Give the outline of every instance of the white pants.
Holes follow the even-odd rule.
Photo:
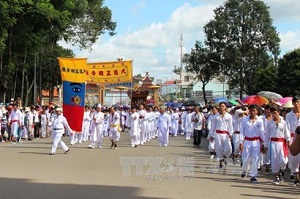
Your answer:
[[[53,138],[53,144],[52,146],[51,153],[55,153],[58,145],[59,143],[61,147],[64,151],[67,151],[69,149],[66,145],[61,139],[63,134],[64,134],[64,130],[63,129],[61,130],[53,130],[52,134]]]
[[[120,132],[118,131],[118,127],[111,127],[109,132],[109,136],[111,140],[118,141],[119,141],[120,137]]]
[[[162,146],[166,146],[168,145],[169,137],[169,129],[159,129],[158,132],[158,137],[159,145]]]
[[[131,145],[134,146],[139,144],[138,141],[137,136],[135,135],[131,136],[130,135]]]
[[[216,157],[221,159],[225,157],[229,157],[232,152],[232,148],[230,140],[228,135],[226,134],[224,134],[216,133],[215,140],[215,145]]]
[[[245,140],[244,143],[244,148],[242,152],[242,160],[243,164],[242,169],[243,171],[247,172],[248,168],[248,164],[250,161],[251,165],[249,173],[249,174],[251,177],[255,177],[257,175],[258,171],[257,171],[260,158],[260,141],[258,140],[251,141]]]
[[[292,174],[293,173],[298,173],[299,171],[300,156],[300,152],[298,155],[294,156],[289,153],[288,158],[288,166],[290,169]]]
[[[208,148],[209,152],[215,152],[215,140],[210,141],[212,140],[208,140]]]
[[[284,170],[286,166],[288,159],[286,155],[285,157],[283,146],[283,142],[272,142],[274,141],[270,142],[270,148],[269,152],[270,156],[271,164],[272,173],[279,173],[279,170]]]
[[[234,133],[233,136],[233,141],[234,149],[233,154],[235,155],[239,155],[240,153],[239,145],[240,143],[240,134]]]
[[[16,122],[12,122],[11,127],[11,135],[15,137],[16,138],[20,137],[19,136],[18,132],[19,130],[19,124],[16,120]]]

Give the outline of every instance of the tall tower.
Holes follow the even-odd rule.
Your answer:
[[[179,88],[180,92],[180,97],[183,98],[184,96],[184,94],[182,88],[182,80],[183,82],[182,77],[182,72],[183,68],[182,68],[183,66],[182,65],[183,59],[182,61],[183,57],[183,33],[181,33],[180,36],[180,41],[179,45],[180,49],[180,72],[179,70],[180,82]]]

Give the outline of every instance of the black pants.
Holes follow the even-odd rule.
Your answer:
[[[39,123],[37,122],[35,123],[34,124],[34,138],[39,138]]]
[[[193,135],[194,140],[193,145],[198,146],[200,146],[201,142],[202,130],[198,130],[194,129],[194,137]]]

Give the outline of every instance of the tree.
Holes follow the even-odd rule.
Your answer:
[[[284,96],[289,96],[300,95],[300,87],[299,83],[300,75],[300,48],[298,48],[291,52],[286,54],[280,59],[279,58],[278,75],[278,92]]]
[[[214,19],[210,21],[205,25],[204,29],[206,36],[206,45],[214,52],[219,53],[219,62],[223,63],[225,67],[225,75],[229,78],[228,83],[232,89],[238,85],[240,92],[240,98],[243,98],[243,93],[252,94],[255,92],[253,85],[257,84],[258,71],[267,67],[271,64],[277,65],[277,58],[279,54],[279,44],[280,40],[277,32],[275,28],[272,24],[272,20],[269,13],[268,8],[264,2],[260,0],[227,0],[224,5],[219,7],[214,10],[215,15]]]
[[[207,103],[206,92],[205,88],[208,83],[217,75],[220,69],[218,65],[214,64],[211,64],[210,60],[213,58],[214,54],[210,52],[209,48],[204,47],[202,43],[200,41],[196,41],[194,48],[192,49],[190,54],[184,54],[183,59],[183,63],[187,64],[186,65],[185,69],[186,71],[196,75],[197,80],[202,82],[202,86],[203,96],[205,103],[206,105]]]
[[[4,102],[6,97],[6,88],[11,88],[8,91],[8,97],[27,96],[31,89],[34,82],[39,81],[38,85],[39,95],[41,95],[41,90],[48,87],[57,76],[53,77],[47,75],[59,74],[59,67],[56,59],[51,56],[62,56],[65,54],[64,50],[59,50],[58,41],[63,39],[67,42],[71,42],[76,44],[83,48],[91,49],[92,44],[96,42],[99,36],[107,31],[111,36],[115,34],[114,30],[117,24],[111,20],[112,15],[110,9],[103,5],[104,0],[66,0],[62,1],[56,0],[2,0],[0,3],[0,65],[1,91],[4,92]],[[50,66],[56,72],[49,74]],[[36,65],[38,69],[37,73],[34,73]],[[71,51],[66,54],[74,56]],[[25,86],[27,95],[24,93]],[[54,61],[52,65],[48,63]],[[58,52],[63,54],[57,54]]]
[[[277,67],[273,65],[270,65],[265,68],[260,68],[257,72],[257,78],[256,76],[257,81],[253,86],[253,93],[256,93],[261,91],[265,91],[278,92],[278,77],[277,79],[278,73],[278,67]]]

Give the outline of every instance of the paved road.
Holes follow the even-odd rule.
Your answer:
[[[134,148],[130,147],[127,133],[121,133],[121,141],[117,150],[111,150],[108,138],[104,138],[103,149],[87,149],[87,143],[73,145],[69,154],[65,155],[60,148],[55,156],[49,156],[51,144],[51,139],[40,139],[30,142],[26,141],[17,144],[5,143],[0,143],[0,169],[0,199],[13,199],[65,199],[124,198],[252,198],[300,198],[300,188],[293,188],[289,182],[285,182],[279,186],[272,185],[270,176],[260,175],[258,184],[251,184],[248,178],[240,179],[240,168],[236,165],[229,163],[227,169],[219,170],[216,163],[208,160],[209,155],[204,145],[200,148],[191,148],[191,141],[185,141],[182,136],[170,138],[170,143],[168,147],[159,147],[156,139],[152,140],[145,145]],[[68,143],[68,138],[63,139]]]

